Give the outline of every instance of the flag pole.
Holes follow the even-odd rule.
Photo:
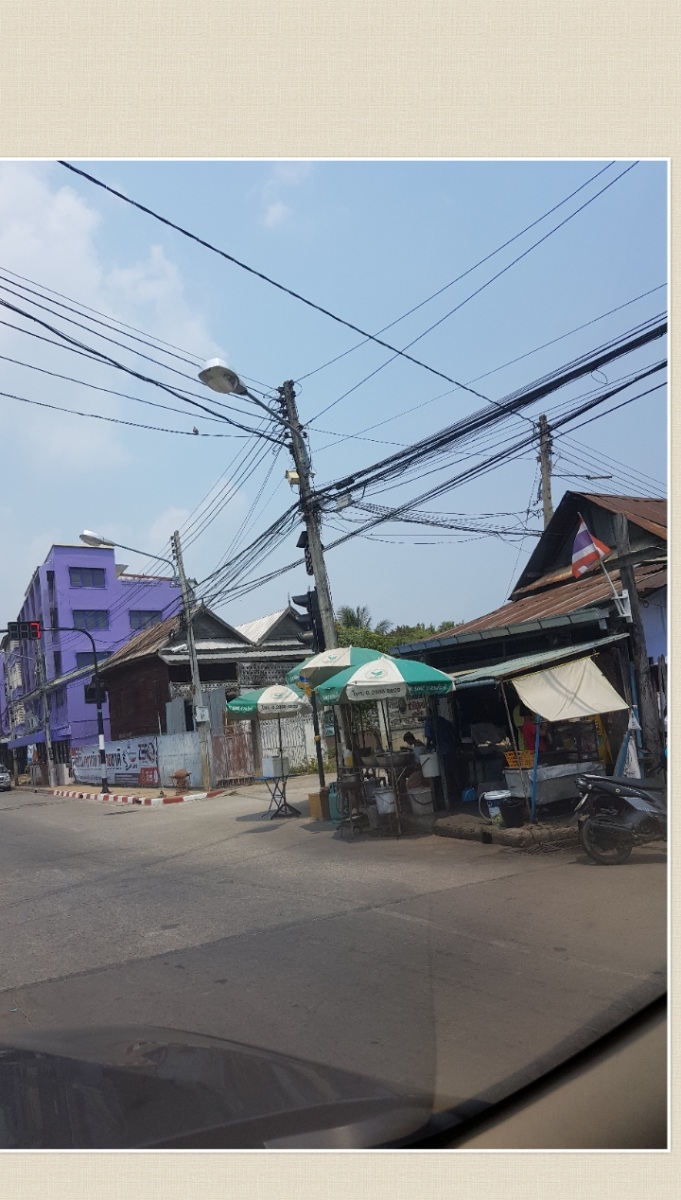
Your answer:
[[[578,512],[579,521],[584,525],[592,544],[598,556],[598,563],[607,580],[612,593],[619,616],[626,618],[627,615],[624,606],[622,598],[616,590],[614,583],[606,568],[602,557],[595,543],[590,530],[582,514]]]

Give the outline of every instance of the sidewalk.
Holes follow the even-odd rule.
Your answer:
[[[270,799],[265,783],[255,779],[250,785],[239,782],[208,791],[192,790],[178,795],[174,788],[127,788],[123,791],[103,794],[96,784],[72,784],[68,786],[52,788],[44,787],[33,787],[29,784],[21,785],[32,791],[57,797],[95,800],[110,803],[150,806],[168,805],[202,800],[224,795],[239,795],[243,797],[252,797],[258,802]],[[307,799],[309,793],[319,788],[317,776],[291,776],[287,783],[287,794],[298,801]]]

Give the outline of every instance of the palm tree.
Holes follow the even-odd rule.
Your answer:
[[[372,626],[371,614],[367,606],[361,605],[354,608],[350,606],[342,606],[338,611],[337,618],[339,625],[345,628],[372,630],[381,634],[386,634],[390,629],[393,623],[386,619],[381,620]]]

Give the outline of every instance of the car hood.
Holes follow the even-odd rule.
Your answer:
[[[396,1143],[427,1126],[432,1112],[431,1096],[408,1093],[382,1081],[243,1044],[180,1031],[147,1027],[75,1031],[16,1039],[12,1045],[0,1045],[0,1149],[362,1148]]]

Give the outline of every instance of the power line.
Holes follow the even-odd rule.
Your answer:
[[[612,160],[562,200],[504,242],[453,279],[384,327],[375,332],[380,335],[401,322],[442,294],[506,248],[566,203],[612,166],[616,160]],[[370,339],[368,337],[306,374],[298,377],[298,382],[309,378],[339,361],[368,343]]]
[[[179,400],[212,416],[217,417],[249,434],[258,432],[251,427],[240,424],[224,414],[208,408],[203,404],[185,397],[175,389],[160,381],[141,373],[92,347],[88,346],[32,314],[15,306],[4,300],[0,300],[0,306],[5,308],[38,324],[71,345],[75,346],[118,370],[122,371],[144,382],[149,383],[172,395]],[[278,440],[261,431],[258,435],[271,441],[281,444]]]
[[[225,438],[244,437],[244,434],[201,433],[197,431],[171,429],[163,427],[157,427],[94,413],[89,413],[24,397],[0,390],[0,396],[19,402],[81,417],[103,421],[155,432],[161,432],[181,436],[196,437]]]
[[[357,333],[363,337],[380,345],[395,355],[403,357],[409,361],[459,387],[476,395],[481,395],[473,389],[388,343],[282,284],[244,263],[232,255],[163,216],[146,206],[106,184],[101,180],[63,160],[58,160],[59,164],[75,174],[85,179],[199,244],[214,253],[304,304]],[[587,203],[591,203],[637,164],[633,163],[623,172],[592,197]],[[570,216],[577,215],[578,210]]]
[[[308,424],[312,424],[342,400],[382,370],[399,356],[405,357],[411,361],[418,362],[404,352],[453,315],[560,229],[597,199],[601,195],[620,180],[638,164],[634,162],[575,210],[504,267],[411,341],[402,349],[389,348],[395,350],[392,358],[387,360],[350,389],[319,412]],[[492,403],[490,399],[468,385],[452,379],[441,372],[435,372],[448,381]],[[379,339],[373,339],[384,345]]]
[[[53,371],[33,363],[29,363],[0,353],[0,359],[27,369],[36,371],[47,376],[79,385],[95,391],[134,401],[134,402],[172,412],[187,418],[186,411],[170,406],[151,401],[126,393],[99,385],[74,377]],[[223,420],[222,416],[207,416],[201,419],[219,423]]]

